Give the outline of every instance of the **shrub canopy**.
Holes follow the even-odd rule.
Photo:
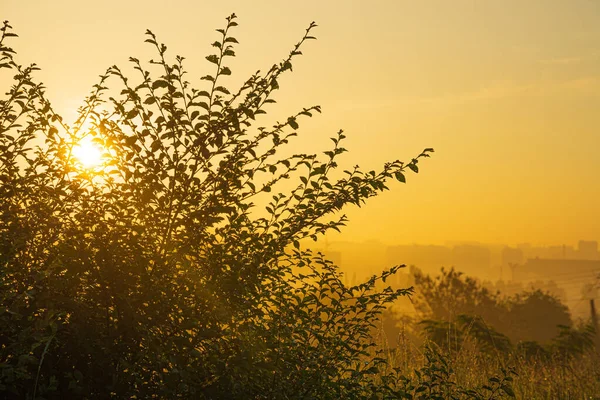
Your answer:
[[[370,332],[386,303],[410,293],[410,289],[376,291],[375,284],[397,271],[392,268],[362,284],[350,287],[343,284],[337,267],[300,245],[302,240],[342,227],[347,219],[339,212],[349,204],[359,205],[387,188],[389,178],[404,182],[407,169],[418,173],[418,160],[429,155],[430,148],[407,163],[396,161],[385,163],[380,171],[365,172],[356,167],[332,179],[345,136],[341,130],[333,139],[333,147],[321,154],[297,154],[284,158],[278,153],[296,134],[302,119],[321,111],[319,106],[308,107],[269,127],[255,126],[273,100],[281,74],[290,71],[303,43],[313,38],[314,22],[285,60],[251,76],[236,92],[221,86],[221,78],[232,73],[226,64],[238,43],[231,31],[237,24],[233,14],[212,45],[215,52],[206,58],[215,72],[202,77],[198,89],[188,80],[183,57],[167,58],[167,48],[148,30],[146,41],[156,48],[156,58],[148,63],[130,58],[136,75],[129,77],[116,66],[107,69],[84,102],[73,125],[67,125],[45,97],[43,85],[34,80],[35,65],[22,67],[7,43],[14,35],[7,21],[2,26],[0,72],[15,74],[13,83],[0,104],[0,392],[15,398],[134,398],[361,398],[386,391],[385,361],[376,354]],[[88,167],[74,156],[75,148],[87,137],[102,149],[102,166]],[[298,183],[289,193],[276,193],[279,182],[290,179]]]

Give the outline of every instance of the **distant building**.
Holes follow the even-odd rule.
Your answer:
[[[575,259],[579,259],[576,250],[572,246],[562,245],[557,246],[551,246],[545,249],[545,253],[542,249],[541,257],[551,259],[568,259],[572,260]]]
[[[536,258],[528,259],[523,266],[514,268],[514,279],[518,281],[530,281],[542,279],[545,280],[567,280],[575,276],[580,277],[586,275],[593,279],[600,271],[600,260],[553,259],[547,259]]]
[[[341,267],[344,272],[350,276],[356,275],[357,282],[362,281],[370,276],[394,265],[386,261],[385,252],[386,246],[379,242],[374,241],[360,242],[352,242],[338,241],[332,242],[319,243],[324,247],[322,250],[332,262]]]
[[[524,260],[524,254],[522,249],[518,248],[505,247],[502,251],[501,254],[502,266],[519,265],[523,264]]]
[[[448,269],[453,267],[457,270],[472,276],[483,277],[489,280],[491,261],[491,253],[490,249],[481,245],[467,244],[462,244],[450,248],[445,246],[427,245],[408,245],[390,246],[387,250],[387,259],[390,264],[394,264],[401,263],[409,265],[414,265],[427,274],[439,274],[441,268],[444,267]]]
[[[442,266],[449,268],[452,264],[452,253],[449,247],[432,245],[398,245],[387,247],[386,254],[387,261],[389,265],[401,264],[412,265],[416,266],[424,272],[438,274]]]
[[[456,246],[452,249],[453,263],[457,270],[464,272],[470,275],[478,276],[482,274],[487,275],[489,271],[491,263],[491,253],[489,249],[485,247],[474,245],[459,245],[461,246]]]
[[[521,282],[548,281],[554,281],[558,286],[567,288],[567,296],[568,300],[579,300],[581,297],[581,290],[586,283],[592,283],[597,282],[600,275],[600,260],[560,259],[549,259],[536,258],[528,259],[524,265],[513,267],[513,280]]]
[[[577,247],[566,245],[544,246],[532,246],[529,244],[521,244],[516,247],[523,252],[524,259],[532,259],[536,258],[549,259],[578,260],[600,260],[599,246],[597,241],[590,241],[580,240]]]
[[[598,241],[588,241],[580,240],[578,243],[578,258],[585,260],[598,260],[599,258],[598,245]]]

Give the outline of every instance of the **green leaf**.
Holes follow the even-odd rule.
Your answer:
[[[219,60],[217,55],[210,55],[206,57],[206,61],[207,60],[212,63],[217,64],[218,64]]]
[[[153,142],[151,146],[151,151],[154,152],[155,152],[161,148],[161,142],[158,140],[157,140]]]
[[[291,117],[289,118],[288,119],[288,124],[294,129],[298,129],[299,127],[298,123],[297,123],[295,118]]]
[[[228,91],[225,87],[221,86],[215,87],[215,92],[220,92],[226,94],[230,94],[229,89]]]
[[[168,86],[168,82],[164,80],[157,80],[152,83],[152,89],[163,88],[169,87]]]
[[[516,396],[513,390],[510,386],[506,385],[502,385],[501,388],[508,396],[515,398]]]
[[[127,113],[126,118],[128,120],[135,118],[138,114],[138,110],[134,108]]]

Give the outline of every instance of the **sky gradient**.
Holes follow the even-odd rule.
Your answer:
[[[342,168],[357,164],[369,171],[392,159],[408,160],[427,147],[436,148],[433,157],[422,162],[420,174],[407,176],[408,185],[391,184],[391,190],[361,208],[347,209],[350,222],[342,234],[331,235],[331,240],[379,240],[385,243],[443,243],[447,241],[474,241],[500,243],[575,244],[579,239],[600,240],[600,34],[600,2],[587,0],[425,1],[306,1],[302,2],[246,1],[215,2],[104,1],[100,2],[2,0],[0,18],[8,20],[20,37],[12,42],[21,64],[35,62],[43,69],[38,74],[57,110],[70,119],[97,79],[110,65],[126,66],[129,55],[145,60],[152,57],[151,47],[143,42],[145,29],[151,29],[169,48],[169,54],[186,56],[190,80],[201,85],[199,77],[212,70],[203,57],[211,53],[210,43],[218,38],[213,29],[224,27],[224,18],[234,11],[239,17],[235,35],[239,42],[228,86],[235,87],[257,69],[265,70],[285,56],[313,19],[319,26],[314,32],[319,40],[307,43],[291,74],[282,79],[276,106],[271,108],[260,124],[270,124],[309,105],[320,104],[324,113],[302,124],[294,147],[300,152],[327,150],[334,132],[343,128],[348,137]]]

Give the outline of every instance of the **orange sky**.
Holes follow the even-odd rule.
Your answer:
[[[262,124],[281,119],[305,106],[320,104],[325,113],[303,124],[295,145],[300,152],[325,150],[330,144],[328,138],[342,127],[348,134],[345,168],[357,163],[370,170],[390,159],[408,159],[427,147],[435,147],[435,155],[421,164],[421,174],[408,176],[408,185],[392,184],[392,191],[372,201],[364,208],[347,210],[351,221],[342,235],[331,235],[331,240],[356,240],[377,239],[387,243],[441,243],[460,240],[503,243],[572,244],[579,239],[600,239],[600,70],[600,2],[591,0],[415,1],[239,1],[217,2],[185,1],[38,1],[2,0],[0,17],[9,20],[21,38],[12,42],[21,63],[37,62],[43,69],[38,75],[58,110],[70,118],[99,75],[112,64],[127,65],[127,57],[151,58],[150,46],[143,44],[145,30],[150,27],[169,47],[171,55],[180,54],[187,58],[190,77],[198,78],[211,70],[204,58],[211,50],[210,43],[216,39],[213,29],[223,27],[225,16],[234,11],[239,17],[236,36],[240,42],[230,82],[233,87],[257,69],[265,69],[286,55],[311,21],[317,21],[316,42],[307,43],[291,74],[282,81],[277,104]]]

